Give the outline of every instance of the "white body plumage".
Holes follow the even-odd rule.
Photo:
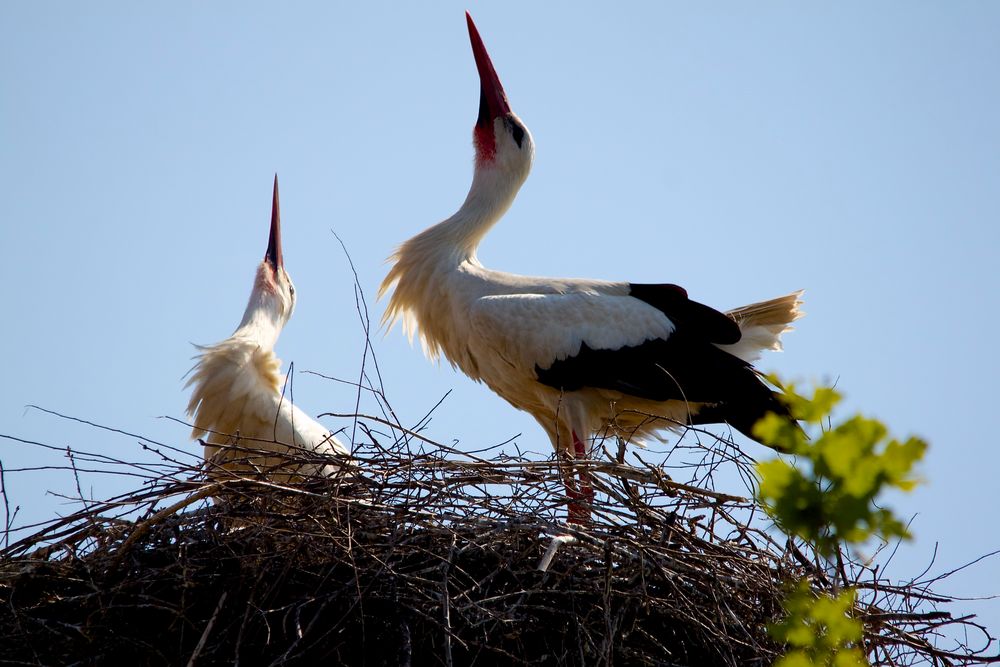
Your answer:
[[[264,259],[258,266],[251,295],[241,323],[231,337],[217,344],[198,347],[199,355],[186,386],[193,388],[187,410],[194,423],[192,438],[201,438],[205,444],[205,461],[211,468],[262,474],[273,481],[287,481],[295,476],[330,475],[337,471],[336,457],[349,455],[349,450],[324,427],[293,404],[284,389],[280,361],[274,354],[274,346],[295,305],[295,290],[283,264],[277,182],[275,177],[269,245]]]
[[[481,82],[480,114],[474,133],[477,156],[473,182],[465,202],[455,215],[406,241],[391,258],[394,263],[381,286],[380,295],[393,291],[383,320],[390,324],[399,319],[410,337],[418,333],[426,353],[434,359],[441,355],[474,380],[481,381],[513,405],[532,414],[548,434],[557,450],[586,455],[582,442],[601,432],[640,441],[671,425],[728,421],[745,432],[757,412],[784,409],[750,366],[763,350],[780,348],[780,336],[799,315],[799,292],[723,313],[689,300],[685,291],[675,286],[520,276],[486,269],[475,257],[480,240],[508,209],[530,170],[534,149],[531,134],[511,109],[476,28],[468,18],[469,30]]]

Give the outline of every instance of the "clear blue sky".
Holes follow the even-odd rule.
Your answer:
[[[192,345],[226,338],[240,319],[266,240],[271,177],[280,173],[286,264],[298,288],[298,308],[277,349],[286,363],[343,378],[356,378],[363,348],[350,271],[330,229],[345,239],[376,319],[383,309],[373,298],[393,246],[457,209],[470,182],[478,83],[462,12],[471,9],[511,100],[537,141],[536,166],[514,207],[480,250],[485,265],[517,272],[680,283],[697,299],[724,309],[805,287],[807,317],[760,366],[798,380],[836,379],[848,406],[883,418],[898,434],[920,434],[933,445],[922,471],[927,485],[894,503],[919,537],[898,554],[889,574],[918,575],[938,545],[936,572],[998,549],[997,353],[1000,231],[1000,5],[989,3],[846,2],[819,7],[793,3],[649,3],[625,9],[605,3],[167,3],[65,3],[4,3],[0,10],[0,148],[2,340],[8,378],[0,390],[0,432],[129,458],[141,455],[132,441],[24,410],[31,402],[194,449],[184,428],[157,416],[183,417]],[[471,449],[518,437],[521,447],[548,455],[547,439],[532,420],[446,366],[432,366],[397,330],[375,340],[390,399],[405,422],[418,420],[448,389],[454,390],[434,418],[429,435]],[[68,510],[45,490],[72,491],[67,476],[38,473],[8,476],[9,491],[26,521]],[[351,411],[351,389],[299,372],[295,400],[310,413]],[[996,557],[941,586],[944,592],[970,596],[1000,593],[1000,562]],[[40,451],[0,441],[0,457],[7,468],[40,463]],[[994,630],[1000,630],[1000,600],[956,607],[977,610]],[[119,491],[124,481],[93,480],[96,497]]]

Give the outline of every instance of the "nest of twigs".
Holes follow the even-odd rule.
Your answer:
[[[676,482],[679,470],[625,460],[616,445],[604,460],[589,463],[599,493],[591,525],[567,527],[559,460],[493,451],[473,455],[446,448],[381,419],[362,419],[352,459],[339,477],[278,484],[266,480],[205,473],[200,463],[181,463],[177,451],[145,443],[160,456],[159,464],[131,464],[77,451],[72,462],[110,471],[125,468],[146,479],[138,490],[101,503],[86,501],[81,511],[25,533],[9,528],[0,568],[0,662],[23,664],[245,664],[445,665],[492,664],[600,665],[770,665],[782,652],[765,628],[780,616],[786,582],[807,578],[818,591],[852,585],[860,591],[856,615],[865,622],[864,651],[877,664],[968,664],[989,661],[990,636],[970,619],[940,609],[950,600],[931,591],[926,582],[894,583],[880,579],[877,570],[842,555],[835,567],[823,566],[808,548],[780,536],[750,500],[708,489],[718,465],[733,466],[752,485],[746,458],[728,441],[693,444],[672,459],[704,451],[700,462],[683,468],[685,483]],[[978,630],[978,648],[970,646],[970,629]]]

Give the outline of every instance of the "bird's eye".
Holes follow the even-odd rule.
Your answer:
[[[522,125],[517,121],[513,119],[508,119],[508,123],[512,135],[519,148],[522,147],[522,142],[524,137],[525,131]]]
[[[289,288],[290,296],[294,298],[295,294],[295,289],[293,285],[289,284]]]

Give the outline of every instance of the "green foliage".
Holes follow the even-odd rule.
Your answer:
[[[788,615],[784,620],[769,627],[770,634],[790,648],[776,663],[774,667],[863,667],[867,662],[862,650],[856,646],[862,638],[863,627],[860,621],[849,617],[855,602],[855,592],[851,589],[845,590],[839,596],[815,595],[807,582],[800,582],[798,586],[792,588],[785,600],[784,606]]]
[[[883,539],[908,538],[906,527],[887,509],[877,506],[876,499],[887,487],[909,492],[917,483],[910,471],[925,453],[927,444],[914,436],[904,441],[891,438],[884,423],[857,414],[834,425],[829,416],[842,397],[831,387],[816,387],[811,398],[801,395],[790,385],[783,387],[787,405],[799,424],[772,413],[762,419],[754,426],[754,435],[763,443],[783,452],[795,454],[797,466],[779,458],[757,464],[760,483],[756,498],[783,530],[810,543],[821,558],[830,558],[844,545],[861,544],[875,534]],[[788,646],[786,654],[776,662],[776,667],[858,667],[868,664],[860,646],[864,626],[851,616],[856,602],[854,589],[828,594],[814,592],[808,581],[802,581],[790,591],[784,602],[786,618],[768,628],[771,635]],[[782,386],[776,378],[769,378],[775,385]]]
[[[801,395],[790,385],[783,389],[791,412],[812,434],[811,440],[806,430],[775,414],[769,414],[755,425],[754,434],[763,444],[797,455],[799,466],[780,459],[759,463],[757,469],[761,479],[757,498],[784,531],[809,541],[823,557],[832,555],[840,543],[859,544],[876,535],[884,539],[909,537],[905,527],[889,510],[875,506],[875,499],[886,487],[909,491],[917,484],[911,474],[912,466],[924,456],[927,444],[915,436],[903,441],[890,437],[887,428],[880,421],[856,415],[826,429],[820,429],[841,396],[830,387],[817,388],[810,399]]]

